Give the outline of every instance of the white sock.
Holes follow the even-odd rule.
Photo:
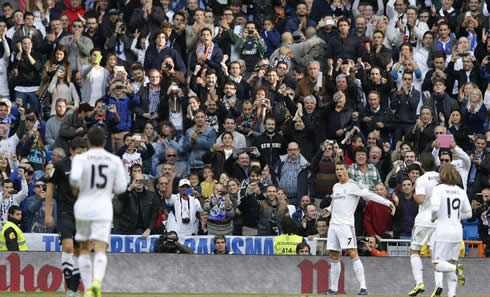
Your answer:
[[[88,254],[86,255],[84,254],[79,256],[79,268],[82,281],[84,286],[85,292],[92,287],[92,265],[90,255]]]
[[[107,264],[107,256],[105,252],[100,252],[95,254],[94,261],[94,280],[100,282],[101,284],[104,277]]]
[[[410,256],[410,260],[412,269],[413,276],[417,285],[423,283],[423,266],[421,258],[419,254],[413,254]]]
[[[446,272],[444,273],[447,279],[448,287],[448,295],[449,297],[453,297],[456,296],[456,289],[458,281],[458,278],[455,272]]]
[[[338,290],[338,284],[340,276],[341,270],[341,265],[340,260],[330,260],[331,267],[330,272],[330,289],[337,292]]]
[[[438,286],[443,287],[443,273],[438,271],[434,271],[435,284],[436,288]]]
[[[72,277],[73,269],[73,253],[68,253],[62,252],[61,257],[61,265],[64,276],[65,281],[68,288],[70,288],[70,282]]]
[[[359,257],[355,259],[353,259],[353,267],[356,277],[360,284],[360,288],[363,289],[367,289],[366,284],[365,278],[363,265]]]
[[[437,271],[444,272],[455,272],[456,270],[456,265],[454,264],[452,264],[446,261],[440,261],[440,262],[436,264],[435,268]]]

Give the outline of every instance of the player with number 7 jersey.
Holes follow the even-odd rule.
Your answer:
[[[112,201],[113,193],[119,194],[125,191],[128,183],[122,160],[104,149],[105,143],[105,131],[99,127],[93,126],[88,132],[89,150],[74,157],[72,161],[72,171],[70,177],[70,183],[74,190],[78,190],[78,198],[74,206],[74,210],[76,225],[76,231],[75,240],[79,241],[80,247],[79,268],[85,291],[85,297],[101,297],[100,285],[104,277],[107,264],[107,257],[106,252],[111,230],[113,215]],[[94,244],[95,255],[92,263],[90,255],[90,241]]]

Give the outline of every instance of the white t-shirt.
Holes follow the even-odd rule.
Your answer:
[[[421,176],[416,180],[415,191],[415,195],[424,195],[424,202],[419,205],[419,211],[415,219],[414,224],[418,226],[435,227],[435,224],[431,222],[431,213],[430,215],[431,207],[431,195],[434,188],[439,182],[440,178],[438,173],[434,171],[430,171]]]
[[[75,156],[72,161],[70,180],[71,185],[80,189],[77,201],[74,206],[74,212],[76,220],[100,220],[111,221],[113,217],[113,210],[112,203],[113,191],[117,194],[125,191],[127,186],[127,176],[120,158],[106,151],[102,148],[92,148],[86,152]]]
[[[431,199],[432,205],[431,209],[433,218],[437,217],[436,224],[436,241],[453,242],[461,242],[463,238],[462,224],[459,221],[472,217],[472,211],[466,192],[456,185],[439,184],[434,188]]]
[[[363,189],[357,182],[351,179],[346,184],[339,183],[335,184],[333,188],[332,201],[329,210],[331,213],[331,224],[336,224],[354,226],[354,214],[361,196],[368,200],[372,200],[377,203],[388,206],[392,203],[390,201],[372,192],[367,189]]]
[[[90,98],[88,103],[92,106],[95,106],[96,101],[104,96],[106,94],[101,90],[103,90],[104,78],[104,68],[96,69],[95,67],[91,69],[90,77],[91,91]]]

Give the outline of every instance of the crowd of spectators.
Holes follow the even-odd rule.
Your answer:
[[[490,102],[490,0],[446,0],[436,1],[394,0],[201,0],[37,0],[2,1],[0,23],[0,169],[3,178],[0,206],[0,226],[5,222],[10,205],[20,204],[23,211],[22,229],[28,232],[57,232],[44,225],[44,194],[53,163],[68,157],[70,142],[96,124],[106,130],[106,149],[121,157],[131,181],[126,192],[114,198],[114,233],[146,236],[174,231],[176,236],[201,235],[281,235],[280,218],[289,216],[297,225],[298,236],[327,237],[331,188],[336,183],[335,162],[344,159],[349,165],[349,174],[359,185],[393,201],[398,211],[391,217],[389,208],[361,200],[355,214],[357,236],[369,235],[367,251],[375,251],[378,238],[409,238],[418,207],[414,199],[415,180],[423,173],[417,162],[422,153],[433,154],[438,165],[450,161],[461,173],[461,184],[473,202],[474,220],[478,219],[481,239],[489,244],[490,134],[488,129]]]

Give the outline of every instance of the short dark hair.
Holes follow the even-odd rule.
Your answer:
[[[87,148],[87,143],[85,139],[80,136],[76,136],[71,142],[70,147],[73,151],[74,150],[78,148]]]
[[[216,244],[216,241],[219,239],[225,240],[226,243],[226,237],[223,235],[216,235],[213,240],[213,243]]]
[[[299,252],[299,250],[304,249],[302,248],[308,247],[309,254],[311,254],[311,247],[305,242],[300,242],[302,243],[298,243],[296,247],[296,254],[300,253]]]
[[[355,152],[355,156],[359,153],[365,153],[367,156],[369,152],[368,152],[367,148],[363,147],[365,146],[359,146],[361,147],[356,148]]]
[[[348,168],[348,167],[347,163],[343,160],[340,160],[336,162],[335,165],[338,166],[344,166],[347,170]]]
[[[91,55],[95,52],[97,51],[101,53],[101,54],[103,53],[102,49],[95,47],[90,50],[90,55]]]
[[[90,144],[94,146],[103,146],[105,141],[105,131],[101,128],[97,126],[92,126],[88,131],[88,139]]]
[[[252,166],[249,170],[249,176],[251,173],[255,173],[260,176],[261,174],[261,168],[257,166]]]
[[[15,214],[16,211],[21,211],[23,210],[19,207],[21,206],[13,205],[11,206],[10,206],[8,210],[8,214],[11,215]]]
[[[420,161],[422,168],[426,171],[434,171],[436,167],[435,159],[431,153],[425,152],[427,153],[422,153],[422,155],[420,157]]]
[[[415,170],[420,172],[418,173],[422,173],[422,170],[419,164],[414,163],[410,165],[407,168],[407,172],[409,173]]]
[[[201,36],[203,32],[207,31],[212,35],[213,35],[212,30],[207,27],[203,27],[205,28],[201,29],[200,34]]]
[[[25,11],[24,14],[24,20],[25,20],[27,16],[31,16],[34,17],[34,16],[33,12],[27,11]]]
[[[280,226],[283,234],[296,234],[298,228],[295,222],[288,216],[283,216],[280,221]]]

